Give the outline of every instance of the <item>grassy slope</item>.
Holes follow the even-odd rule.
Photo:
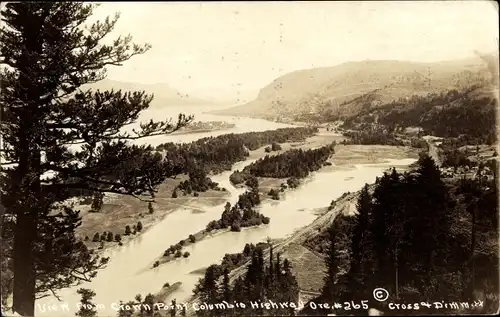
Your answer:
[[[425,94],[455,88],[459,89],[482,80],[489,78],[489,72],[484,62],[478,58],[472,59],[439,63],[421,63],[398,61],[372,61],[350,62],[332,67],[308,69],[292,72],[278,78],[262,89],[255,100],[246,104],[217,112],[218,114],[247,116],[280,119],[286,118],[294,114],[314,112],[326,108],[329,113],[340,115],[354,115],[366,101],[358,98],[369,93],[370,102],[383,104],[400,98],[417,94]]]

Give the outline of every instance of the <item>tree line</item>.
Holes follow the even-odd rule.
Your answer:
[[[197,316],[246,316],[250,315],[267,316],[292,316],[296,314],[293,305],[297,305],[299,290],[297,281],[291,270],[291,263],[286,259],[282,260],[280,254],[273,255],[273,246],[269,246],[269,260],[264,260],[264,247],[246,248],[249,253],[250,263],[244,276],[237,278],[232,284],[229,276],[230,268],[213,265],[207,268],[204,276],[196,290],[200,302],[208,306],[213,304],[214,310],[197,310]],[[219,305],[224,302],[231,304],[236,303],[243,303],[231,309]],[[264,306],[270,301],[277,305]],[[287,303],[285,307],[278,304]]]
[[[172,198],[178,198],[177,190],[181,190],[184,195],[189,194],[193,194],[195,197],[199,195],[198,192],[205,192],[208,190],[217,190],[221,191],[227,189],[220,188],[218,183],[213,181],[207,176],[207,172],[203,168],[195,167],[188,171],[187,171],[189,178],[183,181],[178,185],[177,185],[172,194]]]
[[[284,178],[290,177],[299,178],[305,178],[310,172],[315,171],[321,168],[335,151],[335,143],[315,149],[306,150],[298,149],[293,149],[277,155],[271,156],[267,155],[251,164],[246,166],[242,171],[235,171],[230,177],[230,181],[234,184],[238,184],[244,182],[253,177],[261,177]]]
[[[329,229],[305,244],[324,254],[327,270],[322,293],[315,301],[340,302],[370,298],[373,289],[382,285],[390,294],[390,300],[401,303],[428,301],[472,301],[480,298],[486,302],[482,312],[495,312],[498,308],[499,289],[498,280],[498,216],[497,179],[486,181],[482,179],[460,179],[450,183],[444,182],[436,165],[430,157],[423,155],[419,160],[416,168],[409,172],[399,173],[394,169],[378,178],[372,190],[367,184],[360,193],[356,205],[358,215],[354,217],[337,217]],[[383,311],[387,314],[398,313],[387,309],[386,304],[372,301],[370,305]],[[425,306],[415,313],[425,313]],[[316,311],[303,311],[304,314],[314,314]]]
[[[234,163],[245,160],[248,156],[250,151],[255,150],[268,144],[288,142],[297,142],[302,141],[318,132],[318,128],[300,127],[284,128],[259,132],[250,132],[238,134],[227,134],[214,137],[203,138],[186,144],[181,144],[170,142],[158,145],[155,150],[164,152],[166,161],[171,162],[171,168],[175,170],[176,174],[187,173],[196,168],[202,168],[208,173],[215,173],[230,169]]]
[[[220,219],[212,221],[207,225],[206,230],[208,232],[219,229],[227,228],[231,228],[231,231],[240,231],[242,227],[246,227],[257,226],[263,224],[269,224],[270,219],[255,210],[254,207],[258,206],[261,202],[258,185],[258,181],[255,177],[247,180],[247,184],[251,188],[239,196],[237,203],[233,206],[228,202],[225,206]]]

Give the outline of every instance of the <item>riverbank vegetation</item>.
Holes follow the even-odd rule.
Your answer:
[[[209,223],[206,228],[207,232],[220,229],[228,228],[232,231],[240,231],[242,228],[247,227],[258,226],[262,224],[269,224],[270,218],[263,215],[253,209],[261,203],[258,187],[254,187],[239,196],[238,202],[233,207],[228,203],[226,204],[223,212],[219,220],[215,220]]]
[[[177,190],[180,190],[184,195],[191,194],[196,197],[199,196],[198,192],[205,192],[208,190],[226,191],[226,188],[220,188],[217,183],[212,181],[207,175],[206,171],[201,168],[194,168],[188,172],[188,179],[181,182],[174,190],[172,194],[172,198],[178,198]]]
[[[237,203],[233,207],[228,201],[225,206],[220,219],[211,221],[207,224],[206,229],[196,233],[190,234],[188,238],[180,241],[175,245],[171,246],[165,250],[161,260],[154,261],[153,268],[158,266],[163,263],[167,263],[175,258],[180,258],[181,256],[188,257],[190,253],[186,252],[182,253],[182,248],[202,240],[214,231],[228,228],[232,231],[239,232],[241,228],[270,224],[270,218],[261,214],[254,209],[261,202],[259,193],[258,180],[254,178],[247,181],[247,185],[251,188],[239,196]]]
[[[399,302],[419,302],[426,298],[432,301],[466,301],[483,300],[484,306],[480,308],[461,309],[463,313],[492,313],[498,310],[499,297],[498,274],[498,216],[497,179],[458,179],[452,182],[444,182],[439,170],[432,159],[422,155],[414,171],[399,173],[394,169],[378,179],[372,189],[365,185],[359,196],[357,204],[358,215],[354,217],[337,217],[330,228],[306,242],[306,246],[325,255],[325,261],[328,269],[321,294],[314,302],[342,302],[370,298],[372,290],[381,285],[389,292],[391,300]],[[370,306],[391,314],[384,303],[370,301]],[[302,314],[324,314],[332,311],[304,310]],[[421,306],[419,310],[405,313],[431,313],[432,309]]]
[[[320,169],[335,151],[335,143],[316,149],[305,150],[299,149],[293,149],[277,155],[271,156],[268,155],[247,166],[241,171],[235,171],[230,177],[230,181],[234,184],[239,184],[244,182],[253,177],[260,177],[283,178],[294,177],[295,179],[306,177],[309,173]]]

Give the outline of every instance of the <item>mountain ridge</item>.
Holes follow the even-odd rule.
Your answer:
[[[123,81],[106,78],[98,82],[86,86],[87,88],[103,90],[121,90],[125,92],[140,91],[144,91],[148,94],[153,94],[154,98],[151,103],[151,107],[156,108],[172,106],[187,105],[185,106],[194,105],[214,104],[218,102],[214,100],[209,100],[183,93],[172,87],[166,83],[162,83],[148,84]]]
[[[292,120],[298,117],[327,112],[332,116],[338,117],[356,115],[360,104],[358,99],[369,98],[371,103],[385,104],[401,98],[407,98],[413,95],[424,95],[454,89],[461,89],[474,85],[484,85],[496,77],[491,75],[491,65],[486,65],[485,59],[477,54],[477,56],[464,59],[429,63],[425,62],[382,60],[351,61],[333,66],[298,70],[282,75],[261,89],[256,99],[248,103],[227,109],[212,112],[212,114],[245,116],[275,120]]]

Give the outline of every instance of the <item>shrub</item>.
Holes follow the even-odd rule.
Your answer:
[[[185,253],[184,251],[183,257],[186,258],[190,256],[190,253],[186,251]]]
[[[199,193],[198,192],[194,192],[193,195],[195,197],[199,197]]]
[[[262,219],[262,223],[265,224],[269,224],[270,222],[270,218],[268,217],[263,217]]]
[[[130,235],[131,233],[131,229],[129,225],[126,225],[125,230],[125,235]]]
[[[244,182],[245,181],[245,177],[244,176],[241,172],[237,171],[236,171],[230,175],[229,179],[231,183],[235,184],[239,184]]]
[[[171,254],[171,250],[170,249],[166,249],[164,252],[163,256],[166,257],[170,255]]]
[[[112,242],[113,240],[113,236],[112,232],[108,232],[107,237],[107,239],[105,239],[109,242]]]
[[[179,245],[183,246],[185,243],[185,241],[184,240],[180,240],[179,243]]]
[[[271,150],[273,151],[277,151],[282,150],[282,149],[281,145],[275,142],[273,142],[271,146]]]
[[[115,240],[116,242],[120,242],[121,240],[121,235],[119,234],[115,234]]]
[[[171,286],[170,285],[168,282],[164,284],[163,287],[163,288],[167,288]]]
[[[271,198],[275,200],[279,200],[279,192],[277,190],[273,189],[271,189],[268,194],[270,197],[271,195]]]
[[[99,233],[95,233],[94,238],[93,236],[92,242],[98,242],[100,241],[100,237]]]
[[[182,256],[182,252],[179,250],[175,253],[175,257],[178,258]]]
[[[137,223],[137,227],[136,227],[138,232],[140,232],[141,231],[143,227],[141,222],[140,221]]]
[[[152,204],[152,202],[149,202],[148,205],[148,210],[151,215],[154,211]]]
[[[105,241],[107,239],[107,235],[106,232],[103,232],[100,237],[100,241]]]
[[[266,154],[267,153],[270,153],[271,151],[271,147],[267,146],[265,149]]]
[[[189,241],[192,243],[196,242],[196,239],[194,235],[190,234],[189,237]]]
[[[241,230],[240,225],[236,222],[235,222],[231,225],[231,229],[229,230],[236,232],[240,232]]]
[[[287,181],[288,187],[293,188],[297,188],[300,183],[299,179],[298,179],[294,177],[290,177]]]
[[[172,198],[177,198],[178,196],[177,192],[175,189],[172,194]]]
[[[84,238],[84,241],[88,241],[89,239],[90,238],[86,235]]]
[[[246,179],[245,185],[246,185],[251,188],[257,188],[259,187],[259,183],[257,178],[253,176],[251,177],[247,180]]]
[[[159,261],[158,260],[154,262],[153,267],[154,268],[158,267],[159,265]]]

